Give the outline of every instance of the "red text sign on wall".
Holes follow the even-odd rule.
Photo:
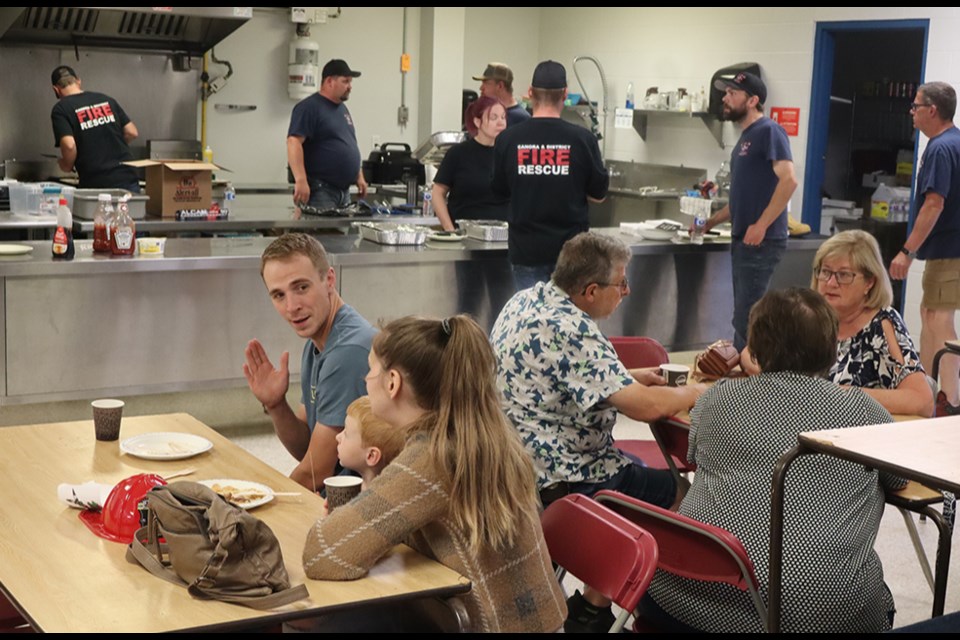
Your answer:
[[[784,128],[788,136],[798,136],[799,126],[799,122],[800,108],[772,107],[770,117]]]

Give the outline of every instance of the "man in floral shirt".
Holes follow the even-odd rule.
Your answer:
[[[678,489],[670,472],[650,469],[626,457],[615,447],[612,432],[619,411],[636,420],[649,421],[690,408],[703,390],[703,386],[667,387],[655,371],[627,369],[619,360],[613,347],[595,322],[611,315],[630,291],[625,275],[631,252],[618,238],[591,232],[583,232],[565,243],[550,281],[516,293],[502,310],[491,335],[498,361],[498,384],[504,398],[504,410],[515,426],[537,466],[538,484],[545,505],[567,493],[592,494],[601,489],[613,489],[667,508],[678,502]]]

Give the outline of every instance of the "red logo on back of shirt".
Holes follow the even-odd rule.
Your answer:
[[[517,167],[518,175],[569,175],[570,163],[570,145],[540,144],[522,144],[517,146]]]

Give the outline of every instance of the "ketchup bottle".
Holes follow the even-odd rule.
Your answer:
[[[94,218],[94,228],[93,251],[99,253],[111,253],[112,249],[111,247],[109,226],[114,213],[110,194],[102,193],[98,197],[98,206]]]
[[[110,236],[111,250],[113,255],[133,255],[135,248],[135,224],[133,220],[130,216],[127,201],[128,196],[124,196],[118,204],[117,211],[110,224]]]

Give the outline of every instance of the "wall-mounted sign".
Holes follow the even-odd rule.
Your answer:
[[[798,136],[799,127],[800,108],[776,107],[771,107],[770,117],[784,128],[788,136]]]

